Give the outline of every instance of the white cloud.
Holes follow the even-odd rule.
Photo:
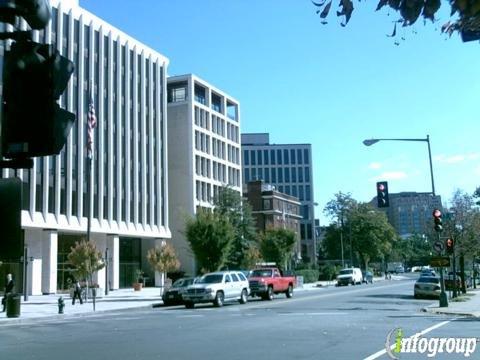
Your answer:
[[[373,181],[384,181],[395,180],[404,179],[408,177],[406,173],[402,171],[393,171],[391,172],[385,172],[373,178],[370,179]]]
[[[466,161],[471,161],[476,160],[480,158],[480,153],[466,153],[468,154],[463,154],[449,155],[449,156],[442,154],[434,157],[434,160],[442,163],[451,164],[455,164]]]
[[[374,163],[370,163],[368,166],[369,169],[373,169],[376,170],[381,168],[382,166],[382,164],[377,162],[372,162]]]

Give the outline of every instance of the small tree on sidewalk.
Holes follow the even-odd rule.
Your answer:
[[[71,247],[71,251],[68,255],[68,262],[75,268],[74,273],[77,279],[86,279],[87,295],[88,297],[88,291],[89,285],[93,286],[93,306],[95,311],[95,304],[96,290],[93,281],[93,275],[103,268],[105,267],[101,252],[96,248],[96,244],[92,241],[87,241],[83,240],[75,243],[75,246]]]
[[[177,271],[180,267],[180,263],[174,249],[172,245],[164,242],[161,246],[149,249],[147,253],[147,260],[154,270],[160,273],[161,278],[161,282],[160,295],[164,295],[163,294],[165,279],[165,273],[171,271]]]

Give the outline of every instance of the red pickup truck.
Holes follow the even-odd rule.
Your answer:
[[[282,274],[278,268],[272,268],[259,268],[252,271],[249,277],[250,296],[258,296],[265,300],[273,300],[274,294],[284,293],[288,299],[293,296],[293,291],[296,281],[294,276],[282,276]]]

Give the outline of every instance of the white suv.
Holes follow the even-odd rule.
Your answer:
[[[353,284],[351,285],[360,284],[361,284],[363,280],[363,276],[361,270],[358,268],[345,268],[347,269],[342,269],[337,277],[337,286]]]
[[[247,302],[250,290],[248,281],[243,273],[235,271],[223,271],[205,274],[197,281],[193,285],[189,286],[183,294],[183,298],[186,308],[193,308],[196,303],[202,303],[213,302],[214,305],[218,307],[222,306],[225,301],[238,300],[241,304],[245,304]]]

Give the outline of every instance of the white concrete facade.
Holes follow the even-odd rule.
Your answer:
[[[33,170],[2,170],[2,177],[20,176],[23,185],[22,226],[25,231],[25,242],[30,258],[28,272],[29,282],[28,291],[32,294],[51,294],[58,290],[59,259],[62,255],[59,250],[66,235],[86,239],[87,217],[91,216],[91,238],[103,254],[108,249],[108,269],[99,271],[95,280],[103,287],[107,271],[111,290],[120,287],[121,239],[140,239],[141,255],[156,242],[170,238],[168,210],[167,169],[166,80],[168,59],[80,7],[76,0],[51,0],[53,18],[45,30],[34,32],[34,41],[53,44],[61,54],[75,62],[75,71],[60,102],[61,106],[78,115],[64,149],[58,156],[35,158]],[[91,177],[93,188],[88,199],[86,170],[86,133],[87,111],[92,97],[98,122],[94,137],[94,157]],[[139,267],[145,271],[150,270],[143,259],[138,258]],[[92,203],[89,214],[88,200]]]
[[[173,245],[179,255],[182,270],[189,274],[196,274],[195,260],[184,235],[186,218],[195,214],[198,207],[212,207],[212,202],[221,187],[227,185],[241,194],[240,108],[238,101],[195,75],[190,74],[168,78],[168,166],[170,199],[169,204]]]

